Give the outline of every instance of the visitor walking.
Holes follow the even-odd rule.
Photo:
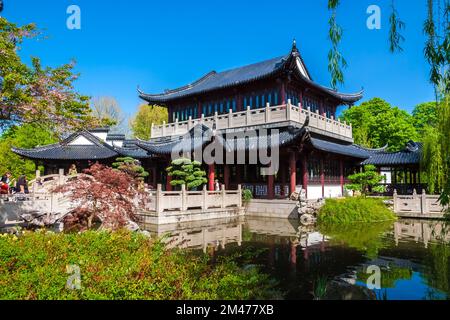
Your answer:
[[[0,194],[9,194],[10,190],[8,189],[10,189],[9,185],[11,181],[11,174],[10,172],[6,172],[2,177],[0,181]]]
[[[21,175],[18,180],[16,184],[16,192],[24,194],[28,194],[29,192],[28,188],[28,184],[27,179],[25,175]]]

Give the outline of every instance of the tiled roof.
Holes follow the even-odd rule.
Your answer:
[[[65,146],[57,144],[33,149],[24,149],[12,148],[12,151],[19,155],[32,159],[47,160],[99,160],[113,158],[118,156],[118,153],[111,149],[104,147],[100,147],[96,145],[65,145]]]
[[[244,150],[248,151],[269,149],[272,148],[285,146],[290,144],[305,133],[305,127],[300,128],[291,126],[278,129],[276,132],[273,130],[266,130],[264,131],[256,130],[254,134],[248,135],[246,136],[244,131],[238,132],[231,135],[224,134],[218,136],[219,141],[227,152]]]
[[[366,149],[354,144],[344,144],[321,139],[316,137],[310,137],[310,141],[313,147],[316,149],[323,151],[352,157],[361,159],[365,159],[369,158],[372,150]]]
[[[31,149],[11,148],[14,153],[30,159],[43,160],[101,160],[113,158],[120,156],[128,156],[136,158],[147,158],[151,156],[144,150],[140,148],[132,141],[124,141],[124,146],[121,148],[111,146],[89,132],[87,131],[81,131],[71,135],[59,143],[38,147]],[[93,144],[87,145],[75,145],[70,143],[80,136],[82,136],[91,142]],[[99,132],[97,130],[93,132]]]
[[[361,163],[363,165],[370,164],[378,166],[403,165],[416,165],[420,164],[421,157],[422,153],[422,144],[417,142],[409,141],[407,145],[404,150],[397,152],[378,152],[371,155],[370,158]]]
[[[186,152],[190,151],[197,150],[210,142],[213,133],[211,129],[203,125],[199,124],[194,127],[187,133],[183,135],[177,136],[164,137],[152,139],[148,141],[143,141],[139,140],[136,144],[141,148],[147,151],[151,154],[169,155],[175,150],[183,151]]]
[[[289,55],[280,57],[218,73],[214,71],[207,74],[198,80],[188,85],[172,90],[167,90],[163,93],[157,94],[149,94],[139,91],[139,97],[150,103],[165,103],[180,98],[204,93],[247,83],[257,80],[267,78],[280,73],[284,70],[288,69],[294,71],[299,77],[310,85],[323,92],[339,100],[343,103],[352,104],[362,98],[362,91],[355,94],[344,94],[318,84],[312,81],[309,73],[294,43],[294,45]]]

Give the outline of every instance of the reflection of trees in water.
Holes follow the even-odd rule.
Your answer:
[[[447,300],[450,296],[450,244],[445,242],[438,242],[430,245],[424,260],[425,268],[423,275],[427,284],[428,285],[441,291],[447,294]]]
[[[381,275],[381,288],[385,289],[388,288],[395,288],[395,283],[400,280],[411,280],[413,275],[413,270],[410,268],[397,266],[391,263],[389,263],[387,267],[380,267]],[[370,273],[367,273],[365,267],[364,269],[357,272],[357,280],[362,282],[367,283],[368,278],[374,274]]]
[[[331,238],[331,243],[343,244],[356,249],[366,254],[369,258],[373,259],[377,257],[380,249],[384,248],[386,244],[382,236],[384,234],[392,229],[393,222],[389,221],[388,222],[376,223],[360,223],[349,225],[323,224],[318,226],[320,232]]]

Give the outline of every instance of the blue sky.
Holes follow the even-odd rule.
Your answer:
[[[45,65],[56,66],[76,58],[77,64],[76,71],[82,74],[75,87],[84,94],[92,96],[114,96],[128,115],[134,113],[140,102],[136,89],[138,85],[146,92],[155,93],[189,83],[212,70],[219,71],[268,59],[288,53],[295,37],[302,55],[315,81],[324,85],[329,85],[330,79],[327,69],[327,56],[330,45],[327,37],[329,13],[326,8],[327,0],[270,1],[266,0],[252,1],[239,0],[215,1],[158,1],[130,0],[126,1],[88,0],[5,0],[4,17],[19,24],[34,22],[46,32],[47,40],[29,41],[22,46],[21,55],[28,62],[33,55],[41,57]],[[396,0],[401,19],[406,22],[404,53],[392,55],[388,51],[388,20],[391,0],[343,0],[338,12],[338,20],[344,29],[342,51],[349,65],[345,71],[346,83],[340,90],[346,92],[356,92],[363,86],[365,90],[364,100],[379,96],[408,111],[421,102],[433,100],[433,89],[428,83],[429,68],[423,57],[424,38],[422,27],[425,16],[425,1]],[[81,8],[81,30],[67,30],[66,25],[66,8],[74,3]],[[370,4],[380,5],[382,16],[381,30],[370,30],[366,27],[367,9]]]

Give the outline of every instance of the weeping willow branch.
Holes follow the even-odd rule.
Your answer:
[[[394,53],[397,52],[402,52],[403,48],[401,47],[401,43],[405,41],[405,40],[404,36],[399,32],[405,28],[405,24],[401,19],[400,21],[399,16],[397,10],[396,10],[394,1],[393,0],[391,5],[392,11],[391,15],[389,19],[390,25],[389,39],[390,47],[390,52]]]
[[[328,69],[330,73],[331,77],[331,86],[333,89],[337,89],[337,84],[344,84],[344,76],[343,69],[347,67],[347,63],[343,56],[339,50],[339,45],[342,39],[343,29],[337,24],[336,17],[336,10],[339,5],[340,1],[338,0],[328,0],[328,9],[332,11],[331,16],[329,20],[329,38],[331,41],[332,47],[328,54]]]
[[[424,50],[424,55],[430,66],[430,81],[435,88],[437,99],[438,100],[450,93],[450,76],[449,72],[450,56],[450,29],[448,21],[448,17],[450,9],[449,1],[446,1],[445,7],[443,11],[439,10],[435,13],[434,6],[435,0],[427,0],[427,9],[428,13],[427,18],[424,24],[424,32],[427,36],[427,39]],[[437,32],[436,19],[440,20],[442,14],[444,19],[443,31],[442,35]]]

